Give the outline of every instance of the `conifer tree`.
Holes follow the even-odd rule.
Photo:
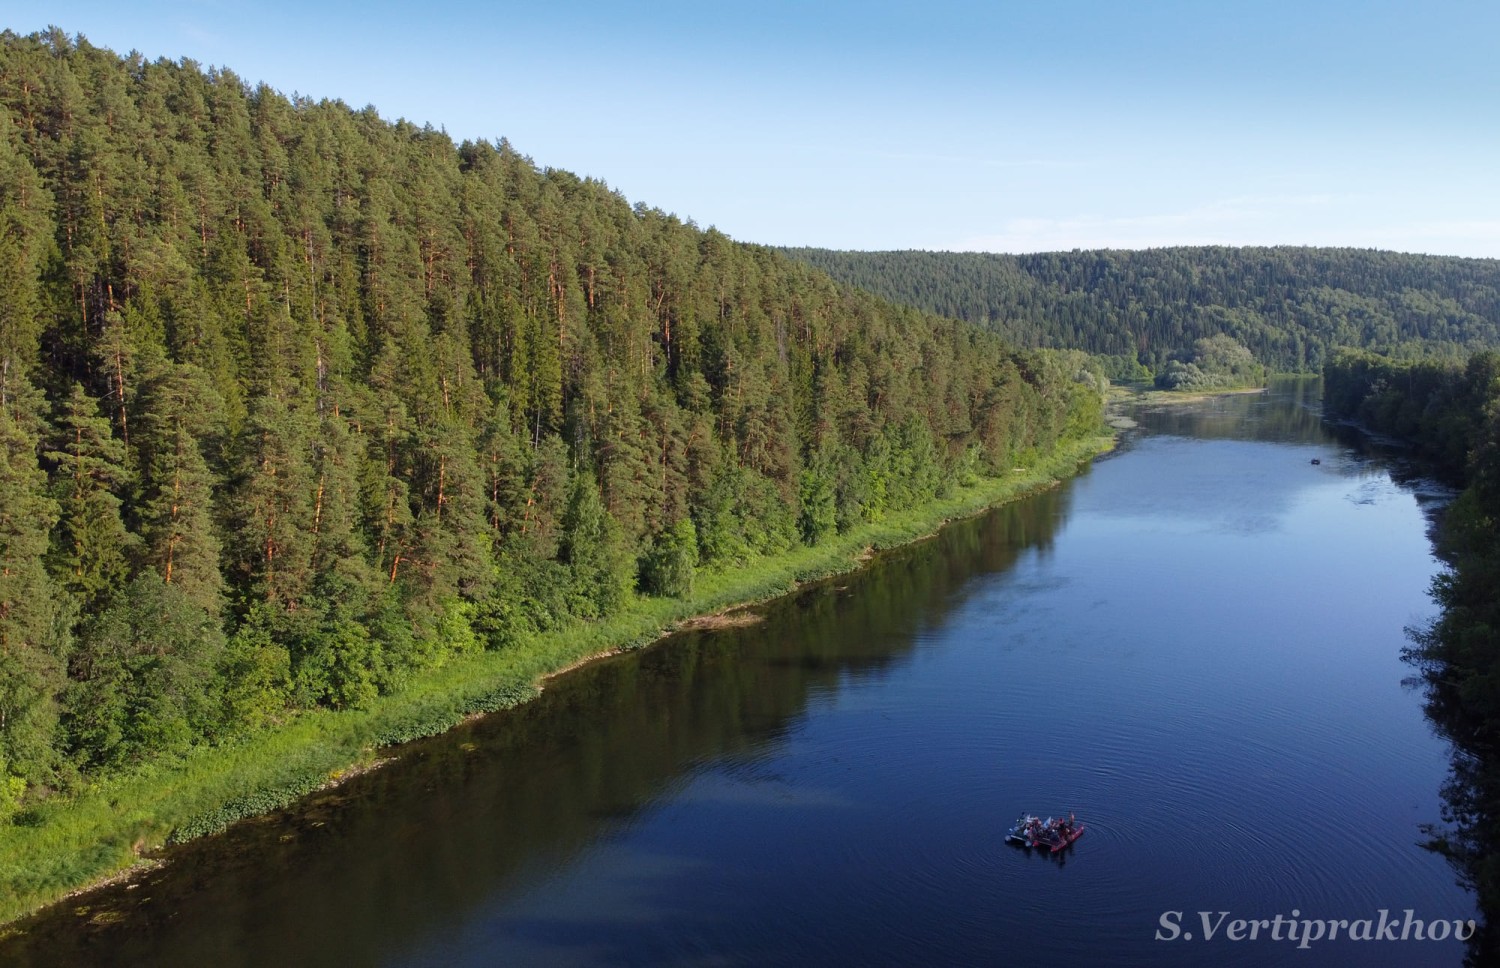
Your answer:
[[[52,212],[51,197],[38,173],[14,141],[15,131],[9,111],[0,106],[0,380],[18,378],[35,358],[42,329],[43,304],[39,286],[41,271],[53,247],[49,235]]]
[[[568,567],[571,577],[570,601],[575,614],[590,618],[609,615],[621,602],[635,580],[625,552],[620,528],[604,507],[592,474],[581,472],[573,474],[566,512],[563,519],[559,558]]]
[[[310,460],[313,448],[313,421],[305,406],[296,399],[293,386],[281,383],[270,393],[253,401],[243,438],[238,487],[232,498],[228,516],[237,538],[230,556],[249,601],[264,601],[291,612],[302,606],[314,577],[313,556],[316,487]]]
[[[730,567],[930,497],[953,472],[1002,471],[1018,456],[1090,427],[1098,410],[1072,382],[1079,368],[846,289],[768,249],[741,244],[564,171],[540,168],[505,142],[453,144],[442,132],[332,102],[288,97],[189,61],[124,59],[54,31],[30,37],[0,34],[0,410],[6,414],[4,632],[16,641],[0,698],[0,815],[14,807],[15,776],[42,777],[65,751],[91,771],[278,718],[287,706],[357,707],[401,686],[414,670],[485,642],[493,648],[619,607],[637,576],[654,593],[683,594],[698,567]],[[1454,334],[1472,318],[1413,305],[1433,331]],[[1466,313],[1479,313],[1485,278],[1454,272]],[[65,730],[50,727],[66,668]],[[1071,285],[1076,270],[1065,259],[1045,270]],[[1347,316],[1341,295],[1316,297]]]
[[[213,521],[214,476],[205,457],[202,444],[215,430],[220,414],[216,398],[203,372],[192,365],[162,362],[147,377],[142,392],[139,444],[144,491],[138,510],[145,562],[159,574],[164,584],[174,585],[207,614],[217,616],[222,606],[223,580],[220,569],[220,543]]]
[[[62,597],[43,566],[50,531],[58,517],[58,504],[46,495],[46,478],[37,465],[37,439],[13,417],[14,406],[0,406],[0,529],[0,780],[9,792],[11,775],[32,783],[46,777],[55,765],[54,733],[57,716],[57,697],[63,686],[63,668],[69,646],[67,628],[72,618],[63,607]]]
[[[129,479],[124,445],[112,436],[108,419],[99,414],[98,403],[76,382],[57,417],[52,449],[44,455],[56,466],[53,491],[62,508],[49,558],[56,578],[78,597],[86,613],[94,611],[129,578],[129,557],[139,539],[126,531],[121,514],[121,499],[115,495],[125,490]]]

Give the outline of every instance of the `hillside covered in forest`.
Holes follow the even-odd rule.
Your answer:
[[[1012,349],[994,335],[838,285],[818,270],[625,199],[602,182],[539,167],[505,143],[454,142],[444,133],[335,102],[295,98],[194,63],[124,57],[59,33],[0,38],[0,822],[53,792],[81,789],[91,778],[288,721],[304,710],[363,708],[459,655],[514,648],[546,630],[596,621],[643,595],[684,595],[702,570],[734,569],[928,502],[956,482],[1026,463],[1099,425],[1099,382],[1081,355]]]
[[[1335,347],[1363,348],[1405,358],[1424,356],[1463,359],[1471,349],[1500,345],[1500,260],[1428,256],[1360,249],[1289,247],[1212,247],[1057,252],[1026,255],[912,251],[866,252],[800,248],[782,250],[841,281],[903,304],[989,326],[1017,345],[1067,347],[1113,358],[1109,369],[1118,378],[1159,373],[1172,358],[1186,359],[1198,339],[1224,335],[1247,347],[1260,363],[1278,372],[1317,372]]]

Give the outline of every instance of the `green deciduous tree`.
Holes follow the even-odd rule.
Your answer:
[[[170,584],[152,570],[126,584],[110,607],[90,623],[84,640],[71,662],[74,681],[68,699],[67,730],[76,753],[88,764],[116,764],[157,752],[183,750],[217,726],[220,712],[214,684],[225,642],[218,623],[188,586]]]
[[[642,591],[658,596],[687,597],[691,593],[699,558],[698,535],[691,518],[684,517],[675,524],[658,534],[642,559],[640,583]]]

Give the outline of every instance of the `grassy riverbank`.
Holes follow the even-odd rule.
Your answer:
[[[895,547],[931,534],[944,523],[1044,487],[1076,472],[1080,463],[1110,448],[1111,438],[1101,437],[1070,443],[1039,465],[952,491],[943,499],[824,542],[730,571],[701,575],[690,599],[639,598],[613,618],[537,637],[512,648],[456,659],[363,711],[308,711],[285,725],[248,736],[233,746],[201,749],[178,761],[159,763],[107,779],[76,796],[51,800],[0,831],[0,923],[13,921],[83,888],[103,882],[144,863],[164,846],[219,831],[236,820],[283,807],[376,761],[380,748],[444,731],[469,716],[515,705],[536,695],[544,678],[605,653],[647,645],[680,622],[737,605],[777,597],[805,582],[859,567],[872,549]]]
[[[1150,405],[1173,404],[1200,402],[1222,396],[1254,394],[1266,392],[1266,386],[1251,386],[1249,387],[1219,388],[1207,390],[1150,390],[1140,393],[1140,402]]]
[[[1264,393],[1267,388],[1264,384],[1206,389],[1182,390],[1165,390],[1143,385],[1116,385],[1110,386],[1109,403],[1134,402],[1151,405],[1176,404],[1199,402],[1222,396]]]

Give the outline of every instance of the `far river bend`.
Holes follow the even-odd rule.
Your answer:
[[[871,567],[764,607],[756,627],[680,634],[646,651],[596,663],[551,683],[538,701],[401,750],[398,762],[282,813],[183,848],[139,882],[64,903],[0,945],[0,963],[19,965],[281,966],[718,965],[1459,965],[1459,941],[1316,942],[1309,953],[1284,940],[1201,938],[1200,910],[1227,918],[1400,919],[1408,907],[1423,921],[1474,918],[1476,908],[1443,860],[1419,848],[1421,824],[1438,820],[1449,748],[1432,734],[1400,658],[1405,628],[1434,614],[1426,589],[1437,568],[1426,531],[1441,489],[1318,419],[1315,382],[1165,409],[1141,409],[1120,450],[1066,484],[880,557]],[[1003,833],[1020,811],[1076,813],[1088,831],[1061,860],[1006,846]],[[1155,940],[1168,911],[1183,911],[1177,941]]]

